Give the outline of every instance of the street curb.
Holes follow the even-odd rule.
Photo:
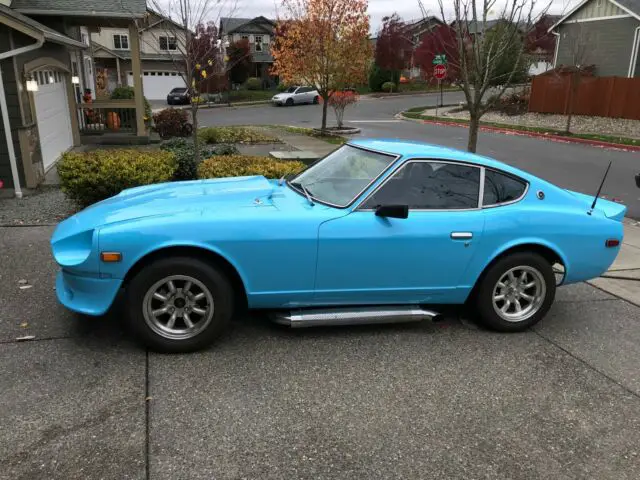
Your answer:
[[[229,108],[258,105],[269,104],[271,103],[271,100],[264,100],[262,101],[244,102],[240,102],[228,104],[227,103],[215,104],[204,104],[199,106],[197,110],[204,109]],[[190,105],[168,105],[161,108],[151,109],[155,113],[168,108],[181,109],[179,110],[191,109]]]
[[[505,128],[501,127],[487,126],[480,125],[479,130],[483,131],[536,138],[541,138],[552,141],[562,143],[572,143],[583,144],[601,148],[605,148],[613,150],[632,152],[640,151],[640,146],[618,144],[596,140],[570,137],[559,135],[534,132]],[[414,119],[408,118],[401,114],[398,115],[404,120],[413,121],[418,123],[445,126],[452,126],[468,128],[468,124],[459,122],[442,120],[440,121],[432,120]]]

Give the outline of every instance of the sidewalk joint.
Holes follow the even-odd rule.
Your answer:
[[[150,480],[150,402],[151,400],[149,388],[149,350],[147,349],[145,353],[145,476],[146,480]]]
[[[599,374],[615,384],[633,396],[640,400],[640,393],[636,392],[623,384],[609,375],[598,369],[583,359],[568,350],[549,338],[540,333],[537,329],[533,329],[534,333],[544,340],[557,348],[584,365],[589,369]]]

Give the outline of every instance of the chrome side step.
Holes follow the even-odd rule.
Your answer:
[[[339,308],[335,307],[329,308],[299,309],[289,311],[275,312],[271,315],[272,320],[277,323],[295,328],[323,326],[372,324],[419,322],[423,320],[435,320],[441,314],[421,308],[420,306],[368,306]]]

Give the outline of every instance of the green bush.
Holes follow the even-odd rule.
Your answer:
[[[386,82],[392,82],[397,85],[399,83],[400,75],[400,71],[394,71],[380,68],[377,64],[373,64],[371,68],[369,73],[369,77],[368,81],[370,90],[374,92],[378,92],[383,91],[383,84]]]
[[[111,94],[111,100],[122,99],[134,99],[135,95],[133,87],[129,86],[116,87]],[[146,97],[144,99],[145,115],[148,119],[152,118],[152,111],[151,106]]]
[[[382,91],[390,93],[396,90],[396,85],[394,82],[388,81],[384,83],[381,85]]]
[[[207,127],[199,130],[198,135],[202,141],[209,144],[228,143],[275,143],[280,141],[275,137],[271,136],[249,127]]]
[[[64,154],[57,166],[63,192],[71,199],[81,206],[86,206],[118,194],[125,189],[138,186],[170,181],[173,177],[175,168],[175,158],[171,152],[131,150],[97,150],[92,152]]]
[[[262,88],[262,83],[260,79],[255,77],[251,77],[247,80],[246,84],[246,88],[249,90],[261,90]]]
[[[279,178],[286,174],[296,173],[302,170],[305,166],[302,162],[296,161],[280,161],[265,157],[234,155],[227,156],[216,156],[202,162],[198,169],[198,175],[200,179],[243,176],[258,175],[262,175],[268,178]]]
[[[185,126],[188,122],[189,118],[188,113],[182,109],[166,108],[153,115],[155,129],[159,134],[161,138],[167,138],[179,136],[183,136],[186,132]]]
[[[287,90],[290,87],[285,84],[285,83],[282,82],[278,84],[277,89],[279,92],[283,92]]]
[[[198,165],[195,159],[195,150],[193,142],[189,139],[179,138],[174,138],[161,144],[161,149],[175,154],[176,163],[176,167],[173,179],[177,181],[186,180],[193,180],[197,178],[197,173]],[[216,155],[234,155],[240,153],[235,146],[222,144],[214,147],[204,144],[200,144],[200,159],[206,159]]]

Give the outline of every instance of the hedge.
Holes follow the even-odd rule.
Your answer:
[[[294,161],[280,161],[265,157],[248,156],[238,155],[221,155],[209,159],[202,162],[198,168],[198,177],[201,179],[227,177],[261,175],[272,179],[279,178],[286,174],[297,173],[306,167],[302,162]]]
[[[92,152],[64,154],[57,166],[63,192],[71,199],[83,207],[116,195],[125,189],[138,186],[170,181],[173,177],[176,165],[174,154],[166,151],[144,151],[143,150],[97,150]]]
[[[247,127],[209,127],[198,130],[198,136],[203,142],[211,144],[218,143],[279,143],[279,139],[261,132],[255,129]]]

